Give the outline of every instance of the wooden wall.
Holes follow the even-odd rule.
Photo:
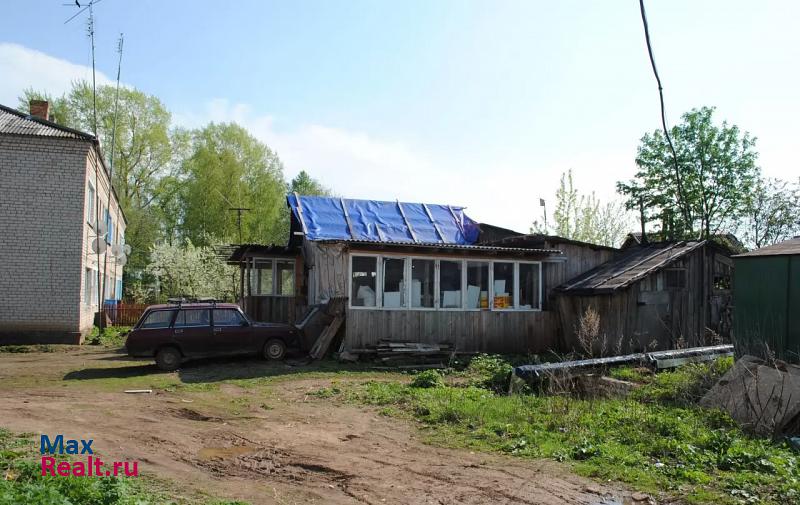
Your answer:
[[[600,315],[601,334],[606,338],[611,351],[621,339],[623,352],[644,350],[655,341],[657,349],[672,349],[682,337],[687,346],[706,345],[706,327],[715,328],[719,326],[719,308],[712,313],[710,304],[712,300],[726,296],[718,292],[712,293],[714,252],[703,246],[673,265],[687,268],[687,289],[664,289],[660,291],[641,291],[640,283],[649,281],[657,272],[646,278],[612,294],[585,295],[584,296],[558,294],[556,303],[564,333],[563,347],[567,350],[579,348],[575,329],[581,316],[591,305]]]
[[[249,296],[245,298],[244,306],[248,316],[255,321],[262,322],[283,323],[292,324],[296,322],[297,318],[303,314],[305,307],[302,301],[303,297],[277,296]]]
[[[556,346],[558,330],[558,320],[556,312],[465,311],[377,310],[351,309],[347,311],[346,328],[346,348],[358,349],[377,344],[379,340],[391,340],[430,343],[449,343],[455,346],[457,352],[532,353],[542,353]]]

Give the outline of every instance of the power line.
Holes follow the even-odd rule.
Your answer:
[[[644,3],[644,0],[639,0],[641,16],[643,24],[647,48],[654,76],[657,82],[659,94],[662,127],[671,152],[673,161],[677,187],[678,203],[686,223],[690,221],[683,204],[684,198],[682,181],[676,152],[670,135],[667,126],[662,82],[658,73],[655,61],[650,38],[649,29]]]

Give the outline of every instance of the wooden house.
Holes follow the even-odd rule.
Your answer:
[[[342,349],[355,352],[373,348],[382,341],[448,344],[458,352],[539,353],[552,349],[569,350],[574,346],[573,328],[586,307],[593,304],[600,312],[607,335],[623,335],[639,349],[656,338],[664,349],[681,337],[694,342],[709,324],[716,329],[710,284],[717,262],[729,261],[706,243],[636,245],[623,250],[548,235],[526,234],[473,221],[457,206],[288,195],[287,201],[291,211],[291,234],[286,246],[238,245],[228,261],[241,267],[242,287],[240,301],[247,313],[255,320],[306,325],[311,308],[336,305],[335,314],[341,324]],[[323,329],[305,330],[310,348]]]
[[[624,351],[638,351],[646,349],[672,349],[679,345],[697,346],[712,342],[718,336],[726,339],[730,333],[730,292],[732,269],[731,251],[710,241],[690,241],[686,242],[630,243],[613,259],[568,281],[554,290],[559,313],[564,325],[564,338],[563,347],[567,350],[579,347],[576,327],[590,306],[598,313],[600,322],[599,338],[605,339],[608,349],[619,348]]]

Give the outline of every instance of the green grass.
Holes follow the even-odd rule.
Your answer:
[[[708,373],[718,373],[730,365],[721,363],[693,365],[687,370],[657,374],[642,389],[639,398],[621,399],[583,400],[560,396],[498,395],[484,388],[443,386],[424,388],[389,382],[368,382],[346,389],[341,395],[348,400],[381,407],[382,414],[418,419],[429,441],[443,445],[502,452],[522,457],[547,458],[568,462],[581,474],[604,480],[623,481],[642,491],[679,497],[690,503],[764,503],[773,504],[796,503],[800,501],[800,470],[795,453],[785,445],[750,437],[737,428],[729,416],[720,412],[679,405],[705,386],[699,383],[709,380]],[[643,396],[648,391],[656,396],[651,398]]]
[[[177,498],[170,495],[178,494],[170,491],[171,484],[145,476],[127,478],[119,477],[69,477],[41,476],[40,463],[37,458],[38,453],[31,434],[16,435],[0,427],[0,505],[132,505],[206,503],[210,505],[248,505],[244,502],[234,501],[221,501],[216,499],[196,496],[189,499],[183,495]]]

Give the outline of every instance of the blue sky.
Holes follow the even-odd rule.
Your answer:
[[[572,167],[580,189],[613,199],[615,182],[633,175],[635,150],[641,134],[659,127],[657,91],[647,59],[637,1],[501,1],[237,2],[104,0],[96,6],[97,59],[102,81],[115,74],[117,34],[126,33],[122,75],[124,83],[161,97],[180,125],[197,126],[211,120],[240,122],[277,151],[284,161],[288,178],[304,168],[345,197],[465,204],[472,217],[525,231],[539,214],[538,197],[552,202],[560,173]],[[798,2],[647,1],[653,44],[666,92],[668,119],[672,124],[689,108],[715,104],[718,115],[759,137],[760,164],[768,175],[795,179],[800,173],[794,150],[800,101],[796,87],[800,73],[800,34],[794,25],[800,17]],[[61,93],[73,78],[89,77],[89,47],[82,19],[63,24],[76,8],[61,5],[68,0],[5,2],[0,40],[0,103],[16,106],[16,96],[28,85]]]

